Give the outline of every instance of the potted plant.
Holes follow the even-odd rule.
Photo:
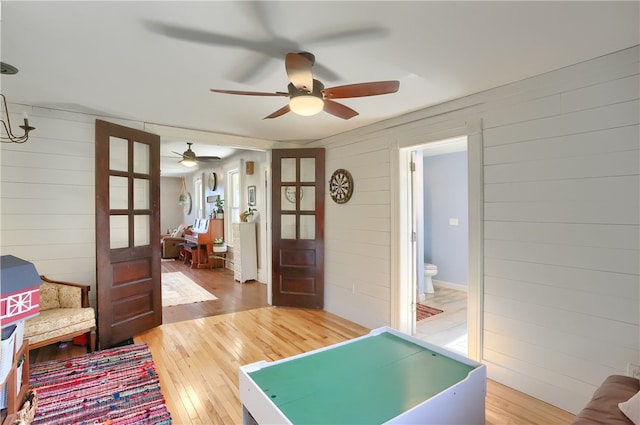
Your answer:
[[[223,211],[224,205],[224,200],[219,197],[218,197],[215,202],[216,210],[216,218],[221,219],[225,218],[224,217],[224,209]]]
[[[182,180],[182,186],[181,191],[179,195],[179,199],[178,204],[180,205],[184,205],[187,201],[186,179],[183,175]]]
[[[248,210],[246,210],[240,214],[240,218],[242,222],[249,222],[253,221],[255,216],[255,212],[257,212],[257,209],[249,207]]]

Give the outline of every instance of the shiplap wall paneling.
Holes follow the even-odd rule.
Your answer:
[[[66,120],[39,114],[37,110],[29,110],[30,122],[36,127],[26,144],[2,144],[2,253],[14,255],[34,263],[38,272],[55,279],[95,283],[94,168],[94,127],[92,123],[74,120]],[[12,120],[19,119],[12,115]]]
[[[640,246],[640,163],[638,74],[610,79],[606,72],[591,72],[586,82],[575,69],[575,76],[584,86],[559,87],[558,93],[489,112],[484,120],[485,164],[485,243],[484,346],[483,357],[495,374],[511,385],[525,389],[528,393],[572,411],[578,411],[602,380],[609,374],[626,372],[626,363],[640,359],[640,299],[638,295]],[[609,63],[613,70],[628,69],[624,64]],[[561,73],[567,77],[572,70],[564,69]],[[622,54],[623,63],[630,57]]]
[[[0,149],[0,185],[2,204],[1,209],[0,248],[3,255],[10,254],[33,262],[38,272],[51,278],[93,285],[89,297],[95,301],[95,141],[95,117],[91,116],[20,105],[10,105],[11,121],[20,120],[24,111],[29,114],[31,124],[36,127],[25,144],[1,144]],[[110,121],[140,129],[143,124],[111,119]]]
[[[363,137],[350,143],[327,151],[326,162],[326,173],[327,181],[335,169],[346,168],[354,178],[354,192],[349,202],[340,205],[333,202],[327,190],[325,202],[325,308],[339,315],[355,317],[356,321],[371,327],[377,327],[390,324],[390,262],[389,151],[386,140],[373,137]]]
[[[328,172],[338,167],[350,169],[365,165],[358,157],[371,151],[367,139],[385,144],[389,151],[451,136],[453,128],[463,129],[471,122],[482,122],[484,190],[484,349],[482,355],[493,378],[572,412],[582,407],[606,372],[625,373],[626,362],[640,362],[638,347],[639,289],[638,258],[640,254],[638,190],[639,163],[639,46],[628,49],[378,123],[314,143],[327,148]],[[382,309],[378,320],[364,321],[377,311],[371,306],[361,306],[372,314],[360,315],[357,310],[375,283],[359,297],[353,294],[351,276],[342,275],[353,257],[338,255],[339,246],[348,246],[356,250],[372,248],[370,239],[342,227],[339,231],[331,231],[344,212],[329,207],[326,238],[327,254],[326,268],[331,272],[326,304],[328,310],[366,325],[384,320]],[[368,253],[373,263],[381,259],[375,248]],[[376,217],[391,225],[392,216],[383,214]],[[389,188],[389,202],[396,188]]]
[[[578,152],[582,155],[594,155],[633,151],[637,149],[637,141],[640,137],[638,126],[632,125],[616,128],[604,129],[587,133],[581,133],[526,141],[511,145],[507,144],[491,146],[485,149],[485,165],[495,165],[524,159],[533,160],[543,160],[551,158],[574,157]]]

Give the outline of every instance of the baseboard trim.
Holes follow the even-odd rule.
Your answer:
[[[468,292],[468,285],[466,285],[455,283],[440,280],[432,279],[434,287],[440,287],[467,292]]]

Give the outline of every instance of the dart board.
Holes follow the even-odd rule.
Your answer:
[[[348,202],[352,195],[354,184],[351,174],[346,169],[337,169],[332,175],[329,181],[329,192],[334,202],[341,204]]]

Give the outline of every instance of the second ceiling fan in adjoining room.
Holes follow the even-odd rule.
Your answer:
[[[310,116],[317,114],[323,110],[337,117],[347,120],[356,116],[358,112],[332,99],[338,99],[362,97],[388,94],[398,92],[400,82],[396,80],[359,83],[327,88],[319,81],[313,78],[312,68],[315,61],[314,55],[307,52],[300,53],[287,53],[285,60],[285,67],[290,82],[287,92],[262,92],[231,90],[211,89],[212,92],[238,95],[261,96],[280,96],[289,98],[289,103],[263,119],[269,119],[281,116],[291,111],[299,115]]]
[[[187,142],[188,149],[182,153],[180,153],[173,151],[171,152],[183,158],[178,162],[181,164],[188,167],[193,167],[197,166],[199,162],[206,163],[211,163],[220,161],[220,157],[214,156],[197,156],[191,148],[192,142]]]

